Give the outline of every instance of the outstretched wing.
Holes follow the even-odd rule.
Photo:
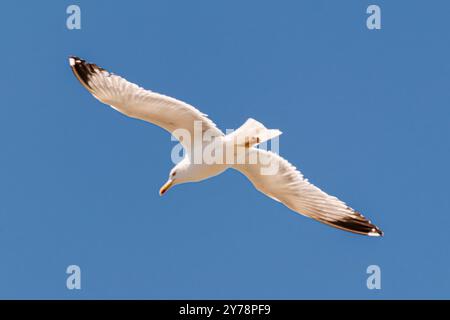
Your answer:
[[[180,139],[180,135],[177,129],[183,129],[188,131],[190,135],[190,139],[194,142],[194,126],[201,127],[201,133],[208,131],[213,136],[223,136],[223,134],[207,116],[192,106],[179,100],[141,88],[135,84],[130,82],[123,78],[77,57],[70,57],[69,60],[71,68],[77,78],[90,93],[100,101],[108,105],[127,116],[147,121],[163,128],[173,134],[182,144],[185,149],[189,152],[192,147],[187,142]]]
[[[251,148],[249,156],[257,160],[257,164],[239,164],[232,166],[245,175],[259,191],[280,202],[296,212],[337,228],[355,233],[372,236],[382,236],[383,232],[378,227],[374,225],[362,215],[335,197],[327,194],[312,184],[308,182],[298,170],[286,160],[274,153],[261,149]]]

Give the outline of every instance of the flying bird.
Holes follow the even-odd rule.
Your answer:
[[[232,133],[225,135],[207,116],[191,105],[171,97],[146,90],[131,82],[100,67],[72,55],[69,59],[70,67],[78,80],[95,98],[127,116],[143,120],[161,127],[176,137],[185,150],[185,157],[170,171],[168,181],[160,188],[160,196],[176,184],[200,181],[217,175],[230,168],[237,170],[246,176],[254,186],[258,190],[274,200],[282,203],[293,211],[339,229],[368,236],[382,236],[383,232],[361,214],[348,206],[342,201],[324,192],[312,184],[291,164],[276,153],[258,148],[259,144],[279,136],[281,131],[266,128],[263,124],[253,119],[248,119],[242,126]],[[194,161],[195,145],[179,132],[194,136],[200,127],[201,134],[209,133],[214,139],[202,139],[198,147],[202,151],[214,144],[214,150],[231,150],[233,161],[218,161],[211,163]],[[243,152],[245,159],[257,159],[257,161],[237,161],[238,149]],[[277,169],[272,172],[263,172],[269,167]]]

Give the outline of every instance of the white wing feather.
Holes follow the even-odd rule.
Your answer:
[[[298,170],[286,160],[274,153],[264,150],[251,147],[249,156],[258,160],[256,164],[240,164],[232,166],[245,175],[253,184],[255,188],[273,199],[282,203],[294,211],[301,214],[337,228],[356,233],[372,236],[379,236],[383,235],[382,231],[363,216],[335,197],[327,194],[312,184],[308,182]],[[270,172],[269,167],[277,169],[272,172],[275,174],[262,174]]]
[[[111,106],[118,111],[130,117],[141,119],[159,126],[171,133],[178,139],[181,140],[174,131],[177,129],[186,129],[189,133],[192,140],[194,137],[194,124],[197,120],[202,125],[202,134],[208,130],[213,136],[223,136],[223,134],[207,116],[192,106],[179,100],[144,89],[136,85],[117,75],[113,74],[94,64],[91,64],[77,57],[69,57],[70,65],[75,75],[78,79],[86,88],[90,92],[100,101]],[[180,141],[186,150],[192,147]]]

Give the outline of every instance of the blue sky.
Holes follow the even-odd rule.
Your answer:
[[[450,298],[450,200],[449,196],[450,128],[450,42],[448,30],[448,1],[214,1],[95,1],[3,2],[0,29],[2,38],[0,87],[3,101],[0,108],[0,298],[105,298],[168,299],[172,298],[337,299]],[[243,175],[231,170],[206,182],[177,186],[162,198],[157,194],[172,167],[170,152],[174,144],[163,129],[123,116],[92,98],[73,76],[67,62],[68,55],[78,55],[145,87],[184,100],[208,114],[222,129],[239,127],[249,116],[284,132],[280,140],[280,153],[298,167],[310,181],[362,212],[385,231],[384,239],[363,237],[327,227],[293,212],[256,191]],[[366,28],[366,7],[375,2],[382,10],[382,30],[371,31]],[[82,30],[66,29],[66,7],[72,3],[82,7]],[[373,264],[381,266],[382,290],[366,289],[366,267]],[[80,265],[82,290],[67,290],[65,268],[72,264]]]

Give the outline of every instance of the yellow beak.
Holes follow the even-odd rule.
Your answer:
[[[161,196],[173,186],[174,182],[173,180],[168,180],[161,188],[159,192],[160,196]]]

